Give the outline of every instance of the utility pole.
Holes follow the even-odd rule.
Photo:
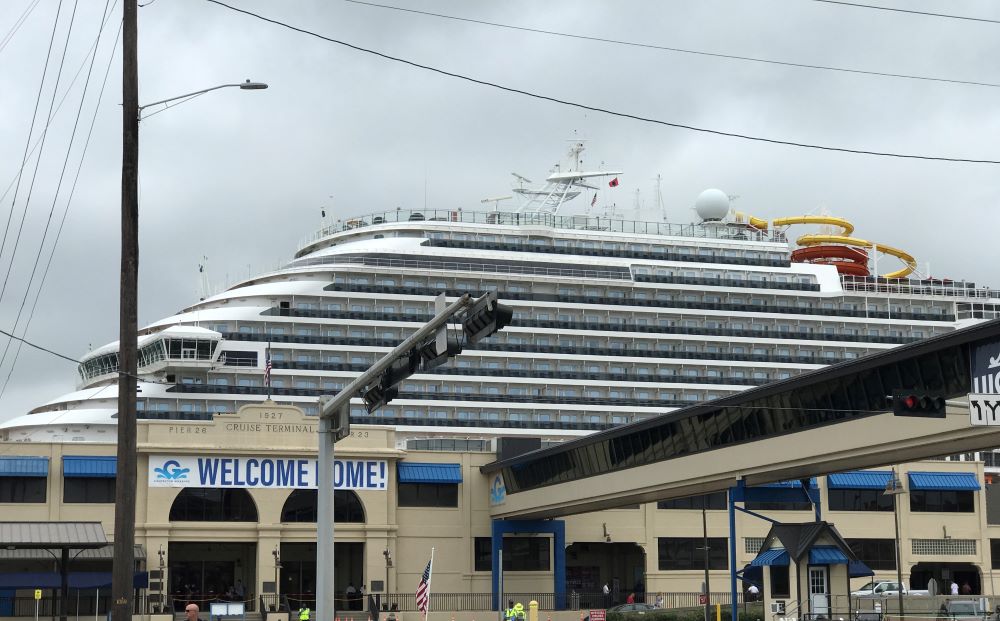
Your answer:
[[[138,131],[139,117],[137,51],[137,0],[124,0],[123,43],[123,137],[121,191],[120,333],[119,344],[117,477],[116,481],[112,591],[112,621],[131,621],[133,608],[133,592],[135,521],[135,495],[137,472],[136,433],[137,328],[138,212]]]

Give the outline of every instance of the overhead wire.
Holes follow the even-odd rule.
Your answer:
[[[25,152],[22,158],[22,164],[16,176],[16,180],[12,202],[2,241],[0,241],[0,261],[5,250],[11,222],[16,204],[24,171],[29,158],[29,149],[31,145],[31,137],[34,131],[37,114],[40,104],[56,32],[61,12],[62,0],[59,1],[49,43],[41,80],[39,86],[33,113],[25,145]],[[43,132],[38,144],[44,144],[43,139],[47,132]]]
[[[238,8],[217,0],[205,0],[205,1],[305,35],[310,36],[368,54],[416,68],[476,84],[544,101],[646,123],[720,136],[750,141],[801,148],[861,155],[916,160],[999,165],[999,160],[935,156],[841,147],[773,138],[720,130],[667,121],[598,107],[511,87],[390,55],[333,38],[243,9]]]
[[[6,47],[34,9],[39,4],[40,0],[32,0],[16,21],[9,31],[0,41],[0,53]]]
[[[512,30],[625,46],[678,53],[749,62],[817,70],[913,80],[996,88],[1000,88],[1000,83],[996,83],[877,71],[761,58],[658,45],[610,38],[584,35],[551,30],[527,27],[426,11],[359,0],[343,0],[349,3],[371,7],[415,14]]]
[[[57,116],[76,82],[83,70],[88,64],[91,54],[96,54],[98,39],[95,39],[88,53],[84,57],[61,97],[57,105],[53,114],[53,119]],[[26,163],[22,165],[12,178],[4,192],[0,197],[1,204],[14,186],[18,178],[18,174],[26,167]],[[35,141],[28,154],[29,159],[41,143],[41,135]],[[117,4],[118,0],[114,0],[111,11],[108,14],[104,25],[111,17]]]
[[[11,331],[16,332],[32,288],[51,225],[68,166],[89,86],[91,76],[96,57],[96,53],[91,56],[91,60],[85,80],[64,160],[55,189],[50,209],[28,281]],[[21,333],[26,336],[45,278],[59,239],[58,234],[53,242],[49,258],[49,262],[46,266],[35,296],[35,300]],[[16,348],[5,379],[0,389],[1,399],[15,369],[21,348],[21,341]],[[99,24],[98,41],[106,23],[105,19],[111,0],[107,0]],[[8,340],[0,359],[0,369],[2,369],[12,342]],[[103,94],[103,85],[95,109],[95,116],[100,107],[100,101]],[[69,197],[64,211],[63,222],[68,211],[72,196]],[[81,168],[86,154],[86,148],[81,156],[80,164]],[[59,234],[63,228],[60,223]],[[115,53],[112,48],[112,60]]]
[[[976,22],[996,24],[1000,24],[1000,20],[967,16],[931,12],[874,5],[850,2],[842,0],[811,0],[814,2],[868,9],[910,14],[951,19]]]

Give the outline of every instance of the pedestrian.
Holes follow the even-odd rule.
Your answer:
[[[636,600],[636,597],[634,592],[630,592],[627,597],[626,600],[626,604],[634,604]]]
[[[662,594],[657,594],[655,601],[655,607],[658,609],[662,609],[664,605],[664,599]]]
[[[513,600],[507,600],[507,607],[504,611],[504,621],[513,621],[514,617],[514,604]]]
[[[968,581],[964,581],[961,587],[961,594],[964,595],[971,595],[972,593],[972,589]]]
[[[353,582],[349,582],[345,592],[348,605],[348,609],[355,610],[355,603],[357,592]]]
[[[185,621],[199,621],[199,608],[196,604],[190,603],[185,606]]]
[[[957,583],[954,579],[951,581],[950,588],[950,594],[953,595],[959,595],[959,587]]]
[[[759,590],[756,585],[751,583],[747,590],[748,596],[748,601],[753,602],[757,602],[759,594]]]
[[[606,581],[603,586],[604,606],[606,608],[608,608],[610,604],[610,593],[611,593],[609,585]]]
[[[513,617],[514,621],[525,621],[526,615],[524,607],[522,603],[518,602],[514,604],[513,611]]]
[[[299,610],[299,621],[309,621],[310,617],[310,610],[307,606],[302,606]]]
[[[244,601],[246,593],[245,587],[242,582],[243,581],[238,579],[235,584],[234,591],[237,601]]]

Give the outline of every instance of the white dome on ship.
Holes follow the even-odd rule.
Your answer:
[[[695,209],[699,217],[704,221],[716,221],[721,220],[729,213],[730,207],[730,199],[726,193],[718,189],[709,189],[702,192],[695,201]]]

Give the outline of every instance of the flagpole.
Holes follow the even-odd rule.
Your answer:
[[[428,575],[427,592],[427,610],[424,617],[424,621],[426,621],[428,616],[430,612],[431,594],[432,594],[431,587],[433,572],[433,565],[434,549],[432,546],[430,561],[430,571]]]
[[[272,370],[271,351],[271,344],[269,340],[265,354],[265,382],[267,390],[267,400],[271,400],[271,376]]]

